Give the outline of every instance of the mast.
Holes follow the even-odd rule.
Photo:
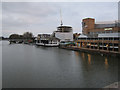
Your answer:
[[[61,27],[63,24],[62,19],[62,15],[61,10],[60,8],[60,15]]]

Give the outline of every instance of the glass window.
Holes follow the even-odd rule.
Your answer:
[[[113,46],[113,44],[111,43],[109,43],[109,46]]]
[[[108,40],[108,38],[104,38],[104,40]]]
[[[119,38],[114,38],[114,40],[119,40]]]
[[[114,46],[118,46],[117,42],[116,44],[115,42]]]
[[[109,38],[109,40],[113,40],[113,38]]]
[[[99,38],[99,40],[102,40],[102,38]]]

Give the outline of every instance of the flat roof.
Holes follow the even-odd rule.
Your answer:
[[[98,34],[98,38],[101,37],[120,37],[120,33],[107,33],[103,34]]]
[[[93,18],[85,18],[82,20],[89,19],[96,20]]]
[[[105,28],[112,27],[116,27],[117,26],[118,28],[118,24],[95,24],[95,28]]]
[[[87,36],[83,34],[82,34],[77,38],[87,38]]]
[[[59,26],[56,28],[73,28],[70,26]]]

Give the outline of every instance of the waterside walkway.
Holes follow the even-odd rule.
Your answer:
[[[74,46],[71,46],[67,47],[61,47],[59,48],[65,49],[78,51],[87,52],[94,53],[98,53],[102,55],[107,55],[118,56],[119,57],[120,56],[120,52],[111,51],[103,50],[95,49],[85,48],[81,48]]]

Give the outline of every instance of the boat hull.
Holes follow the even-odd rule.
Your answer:
[[[36,43],[37,46],[41,46],[50,47],[58,47],[60,45],[58,44],[46,44],[40,43]]]

